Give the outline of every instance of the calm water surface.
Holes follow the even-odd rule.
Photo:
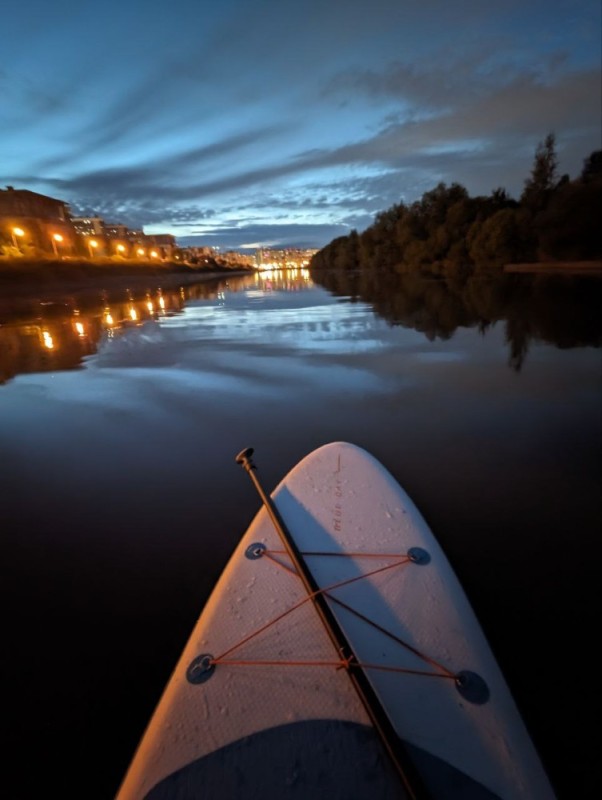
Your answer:
[[[386,466],[413,497],[445,549],[480,618],[561,797],[587,797],[597,785],[598,729],[592,632],[598,631],[601,362],[597,314],[600,283],[589,281],[584,289],[474,285],[461,291],[406,282],[402,291],[333,278],[327,291],[299,272],[232,279],[169,292],[102,294],[0,305],[1,582],[4,618],[3,796],[15,800],[38,798],[52,791],[61,798],[112,799],[157,700],[204,602],[238,540],[259,507],[253,487],[233,459],[243,447],[254,446],[261,479],[270,489],[307,453],[328,441],[347,440],[366,448]]]

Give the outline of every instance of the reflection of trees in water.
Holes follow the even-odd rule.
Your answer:
[[[457,329],[476,327],[483,336],[494,323],[504,322],[510,365],[518,372],[524,363],[531,341],[538,340],[563,348],[588,346],[599,347],[602,340],[599,312],[602,281],[596,278],[561,276],[536,276],[512,275],[489,278],[473,277],[463,282],[429,279],[414,274],[400,275],[388,272],[366,271],[319,272],[312,275],[314,281],[335,294],[365,301],[382,317],[393,325],[399,325],[421,332],[430,340],[451,338]]]
[[[518,372],[520,371],[526,358],[528,352],[531,335],[531,326],[529,320],[512,317],[506,321],[506,340],[509,345],[509,365]]]

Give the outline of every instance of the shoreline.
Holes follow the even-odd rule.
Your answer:
[[[602,275],[602,260],[592,260],[590,261],[574,261],[540,262],[512,263],[504,265],[504,274],[510,274],[522,273],[533,274],[552,274],[575,275]]]
[[[0,297],[21,295],[29,296],[41,293],[104,289],[173,287],[213,279],[254,274],[256,270],[237,267],[228,267],[215,263],[199,268],[173,263],[157,266],[133,263],[129,264],[99,263],[68,261],[32,262],[3,264],[0,260]]]
[[[184,268],[180,265],[146,268],[142,265],[112,265],[69,264],[59,262],[53,265],[41,264],[29,265],[19,275],[14,268],[7,269],[0,263],[0,324],[25,307],[43,302],[60,303],[72,302],[75,297],[85,302],[103,294],[108,300],[115,300],[126,291],[135,299],[146,292],[161,289],[170,290],[216,280],[253,275],[255,270],[227,268],[216,264],[202,269]]]

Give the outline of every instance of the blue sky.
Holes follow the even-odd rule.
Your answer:
[[[601,147],[601,5],[599,0],[370,0],[170,0],[106,0],[103,4],[62,0],[22,0],[3,11],[0,51],[0,184],[38,191],[67,201],[77,213],[92,213],[153,232],[173,232],[180,242],[231,248],[292,245],[320,247],[352,228],[363,231],[378,212],[400,201],[411,202],[440,182],[460,182],[474,195],[502,186],[517,198],[530,169],[536,146],[550,132],[555,132],[561,172],[577,176],[587,155]]]

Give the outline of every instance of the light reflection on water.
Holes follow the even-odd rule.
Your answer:
[[[304,454],[327,441],[350,440],[372,452],[408,489],[448,553],[486,627],[536,737],[558,781],[587,797],[587,737],[566,743],[565,724],[589,728],[587,686],[558,693],[558,684],[574,667],[572,649],[557,647],[559,627],[577,645],[595,625],[599,509],[600,375],[599,328],[583,321],[590,313],[581,298],[562,306],[542,301],[541,286],[534,306],[522,292],[509,303],[509,290],[470,287],[470,304],[455,292],[446,307],[439,285],[428,294],[412,285],[405,297],[357,292],[352,285],[334,295],[302,276],[271,274],[128,296],[102,295],[31,306],[0,318],[0,446],[3,462],[2,549],[4,608],[10,608],[6,645],[11,654],[9,682],[15,699],[3,711],[16,766],[34,737],[43,742],[37,774],[6,770],[7,796],[39,796],[49,784],[69,798],[79,768],[83,781],[95,776],[88,799],[111,797],[198,612],[236,542],[257,510],[257,500],[233,459],[244,446],[253,446],[265,485],[273,486]],[[578,307],[582,313],[572,329],[566,321]],[[48,654],[40,682],[38,654]],[[64,751],[74,766],[64,775]],[[509,355],[520,354],[520,371]]]
[[[148,291],[141,296],[136,296],[126,290],[110,298],[101,292],[81,298],[73,297],[50,301],[24,303],[0,314],[0,384],[18,374],[23,373],[76,369],[106,341],[114,338],[124,331],[181,312],[187,299],[203,291],[216,296],[218,289],[210,291],[204,286],[185,289]]]
[[[21,311],[5,317],[0,325],[0,384],[19,374],[76,369],[89,362],[89,357],[103,350],[118,354],[119,348],[110,344],[118,338],[127,339],[129,349],[136,344],[216,339],[247,344],[263,341],[269,328],[273,345],[292,345],[297,348],[332,350],[346,349],[348,339],[357,337],[356,349],[368,350],[379,346],[378,331],[386,329],[371,313],[357,313],[351,316],[343,306],[333,305],[325,291],[313,287],[306,273],[299,275],[297,280],[280,279],[271,272],[268,277],[261,274],[253,278],[245,277],[169,290],[149,291],[139,298],[124,290],[122,298],[88,297],[84,304],[76,298],[31,304]],[[144,328],[143,333],[133,333],[131,328]],[[369,335],[372,328],[377,330],[376,338]]]
[[[6,322],[0,327],[0,382],[5,382],[19,374],[63,371],[73,369],[146,364],[153,367],[180,362],[190,356],[190,346],[202,341],[231,349],[230,358],[221,353],[219,369],[225,372],[231,357],[267,344],[274,357],[279,350],[284,355],[309,353],[362,355],[391,346],[412,348],[424,339],[420,333],[408,331],[402,341],[386,322],[374,315],[369,305],[361,303],[351,305],[335,303],[323,289],[314,287],[306,277],[300,282],[268,280],[260,276],[253,278],[234,278],[226,282],[150,292],[141,297],[124,296],[120,299],[90,301],[82,309],[75,298],[68,302],[41,303],[28,311],[30,317]],[[245,356],[247,366],[254,356],[248,351]]]

